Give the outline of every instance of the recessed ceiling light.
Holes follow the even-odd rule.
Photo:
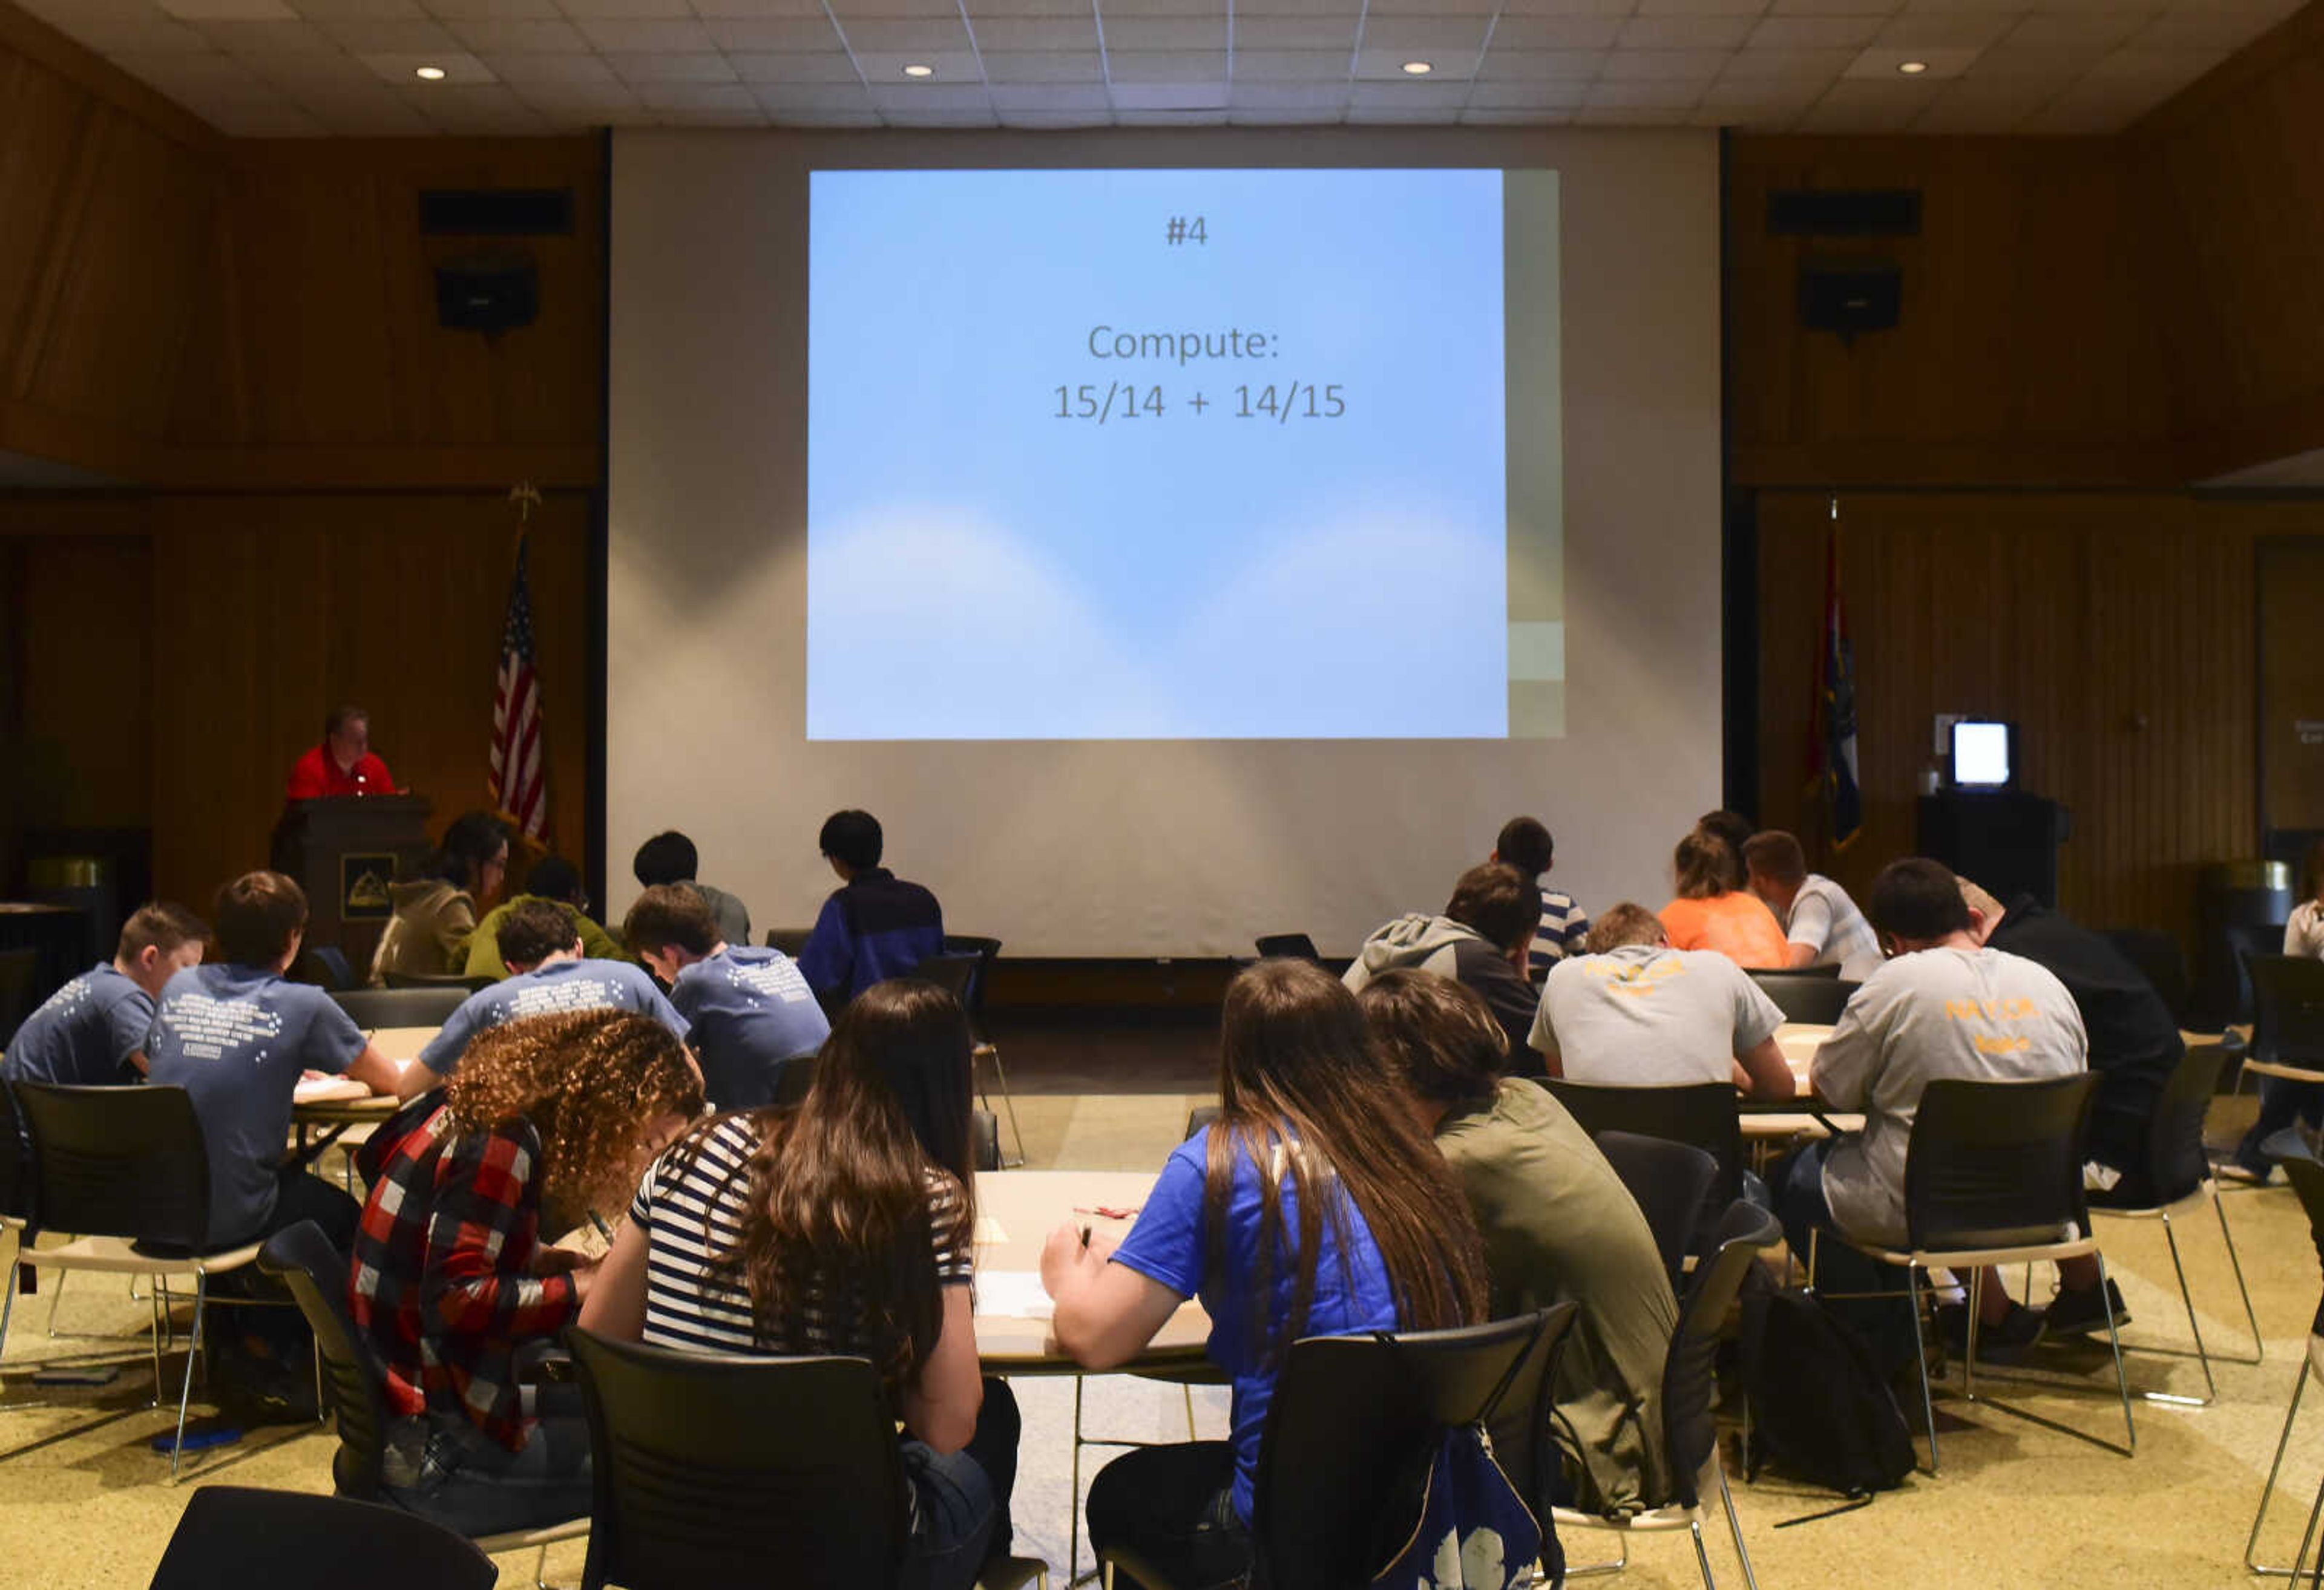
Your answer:
[[[1917,75],[1926,72],[1929,69],[1929,63],[1922,60],[1907,60],[1898,64],[1897,70],[1904,75]]]
[[[438,66],[424,65],[415,69],[415,75],[423,80],[433,81],[442,80],[447,75],[445,69]]]
[[[1404,62],[1400,69],[1406,74],[1416,76],[1425,76],[1433,70],[1433,65],[1430,61],[1415,60]]]
[[[902,67],[903,75],[916,78],[925,78],[932,77],[935,72],[934,66],[923,63],[910,63]]]

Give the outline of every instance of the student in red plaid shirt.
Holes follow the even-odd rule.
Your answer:
[[[590,1511],[589,1443],[578,1398],[557,1399],[571,1388],[519,1385],[514,1369],[518,1350],[573,1323],[595,1279],[595,1264],[546,1244],[595,1210],[621,1208],[648,1161],[704,1107],[700,1075],[679,1039],[652,1017],[601,1009],[521,1019],[479,1034],[442,1090],[441,1101],[385,1152],[355,1239],[348,1292],[355,1322],[383,1359],[392,1414],[386,1479],[394,1502],[469,1536],[561,1521]]]

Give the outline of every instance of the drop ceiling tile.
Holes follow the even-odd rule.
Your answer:
[[[1638,0],[1504,0],[1504,14],[1578,17],[1627,17],[1638,8]]]
[[[1109,52],[1124,50],[1223,51],[1228,46],[1229,30],[1225,16],[1165,16],[1111,14],[1104,22],[1104,44]]]
[[[883,110],[881,114],[887,125],[898,128],[947,129],[973,129],[991,128],[1000,124],[997,114],[988,106],[981,110],[965,110],[954,112],[899,109]]]
[[[1749,47],[1760,49],[1859,49],[1872,41],[1884,25],[1883,19],[1877,16],[1769,16],[1757,23],[1747,42]]]
[[[1773,16],[1832,16],[1858,17],[1891,15],[1904,9],[1904,0],[1772,0],[1767,11]]]
[[[1244,51],[1336,51],[1344,57],[1351,55],[1355,46],[1358,19],[1351,17],[1278,17],[1253,16],[1240,11],[1234,20],[1232,42],[1239,53]]]
[[[899,52],[966,52],[973,49],[967,29],[956,13],[946,18],[853,17],[844,19],[841,25],[849,47],[858,51]]]
[[[1094,20],[1095,13],[1092,0],[964,0],[973,24],[980,25],[988,17],[1031,18],[1081,17]]]
[[[1065,17],[993,17],[974,19],[972,29],[978,48],[984,51],[1095,51],[1099,43],[1097,23],[1093,15]]]
[[[461,43],[478,54],[495,52],[525,53],[576,53],[588,51],[593,46],[572,23],[558,19],[466,19],[447,21],[446,26]]]
[[[1363,48],[1387,51],[1478,51],[1483,47],[1491,18],[1481,14],[1447,14],[1429,16],[1384,15],[1375,12],[1366,17],[1360,37]]]
[[[408,136],[426,134],[432,130],[426,119],[384,84],[373,82],[358,93],[342,91],[311,98],[294,95],[300,106],[335,134],[363,136]]]
[[[1230,124],[1250,127],[1331,125],[1342,124],[1345,120],[1344,110],[1251,109],[1229,111],[1227,120]]]
[[[87,48],[109,57],[172,53],[203,54],[214,51],[212,42],[200,29],[173,20],[155,11],[143,16],[124,13],[78,16],[60,9],[43,17]]]
[[[1118,78],[1112,85],[1113,98],[1119,112],[1137,112],[1225,110],[1227,92],[1225,83],[1122,81]]]
[[[1921,49],[1953,49],[1981,50],[1997,41],[2017,24],[2019,18],[2015,13],[1986,11],[1982,12],[1942,13],[1905,12],[1886,21],[1875,41],[1878,44]]]
[[[841,39],[829,18],[818,9],[814,16],[714,21],[705,24],[717,48],[731,54],[832,50],[841,48]]]
[[[704,23],[691,19],[590,19],[578,22],[577,28],[592,47],[604,53],[706,53],[718,49]]]
[[[1432,112],[1441,120],[1446,112],[1456,111],[1468,102],[1470,85],[1461,82],[1439,84],[1432,81],[1359,82],[1353,86],[1350,103],[1352,109],[1372,111],[1386,109]]]
[[[1116,124],[1124,126],[1158,127],[1222,125],[1227,123],[1227,114],[1222,106],[1213,108],[1163,107],[1118,109],[1115,118]]]
[[[684,19],[692,15],[687,0],[558,0],[565,14],[576,20],[627,20]]]
[[[821,17],[826,14],[822,0],[693,0],[696,14],[707,23],[732,21],[743,22],[798,17]]]
[[[2090,69],[2090,79],[2134,78],[2173,85],[2190,82],[2218,66],[2227,58],[2228,51],[2218,49],[2157,49],[2133,46],[2116,50],[2098,61]]]
[[[986,81],[995,84],[1103,83],[1104,60],[1095,51],[984,51],[980,55]]]
[[[1614,47],[1624,23],[1618,18],[1529,16],[1503,13],[1496,21],[1489,40],[1494,48],[1603,51]]]
[[[1636,128],[1644,127],[1692,125],[1694,112],[1689,107],[1630,107],[1617,106],[1596,106],[1581,107],[1571,114],[1570,122],[1573,125]]]
[[[1092,110],[1064,111],[1036,107],[1020,108],[997,104],[995,109],[1001,126],[1013,129],[1035,131],[1059,131],[1103,127],[1112,124],[1111,105]]]
[[[1480,58],[1478,51],[1437,51],[1412,49],[1382,50],[1366,49],[1359,51],[1354,58],[1353,77],[1363,79],[1395,82],[1451,78],[1465,80],[1474,75]],[[1417,60],[1426,61],[1434,69],[1430,73],[1414,74],[1403,70],[1406,63]]]
[[[711,111],[757,114],[757,103],[751,90],[737,83],[720,84],[665,82],[634,84],[642,104],[653,110]]]
[[[160,10],[176,20],[193,22],[214,21],[298,21],[298,15],[284,0],[158,0]]]
[[[1589,85],[1582,101],[1584,108],[1620,107],[1625,108],[1669,109],[1690,108],[1698,102],[1708,85],[1690,82],[1649,81],[1642,82],[1600,82]]]
[[[1042,111],[1080,114],[1110,114],[1112,100],[1103,82],[998,83],[991,89],[994,107],[1004,114],[1013,111]]]
[[[1486,51],[1476,75],[1483,80],[1590,80],[1599,76],[1608,51],[1502,50],[1496,48]]]
[[[376,74],[355,57],[337,52],[290,52],[240,57],[254,74],[266,82],[298,97],[359,87],[367,92],[380,82]]]
[[[1758,17],[1768,9],[1769,0],[1641,0],[1636,14],[1646,17],[1687,16],[1708,17]]]
[[[1683,49],[1730,50],[1741,46],[1756,23],[1748,16],[1639,16],[1621,24],[1618,41],[1620,48],[1654,50]]]
[[[1232,76],[1237,82],[1295,84],[1338,82],[1344,88],[1351,71],[1352,51],[1260,51],[1239,49],[1234,52],[1231,66]]]
[[[1249,82],[1239,79],[1230,87],[1229,106],[1240,110],[1273,109],[1318,111],[1345,107],[1352,88],[1344,79],[1337,84],[1322,81],[1305,82]]]
[[[1766,49],[1748,48],[1736,52],[1722,69],[1721,77],[1729,79],[1793,79],[1829,81],[1839,77],[1859,52],[1850,49]]]
[[[2086,74],[2106,52],[2103,49],[2089,46],[2022,46],[2006,40],[1982,51],[1968,70],[1967,76],[2029,78],[2055,82],[2070,81]]]
[[[1460,124],[1470,125],[1524,125],[1552,126],[1566,124],[1572,118],[1571,112],[1562,109],[1483,108],[1471,106],[1461,114]]]
[[[494,75],[481,60],[462,51],[399,52],[359,51],[355,58],[383,81],[399,89],[406,87],[424,90],[441,85],[470,85],[491,84],[496,81]],[[423,67],[441,71],[445,76],[433,84],[420,80],[416,74]]]
[[[1115,83],[1196,83],[1222,86],[1227,71],[1225,51],[1107,51],[1109,78]]]
[[[1724,80],[1712,84],[1704,93],[1698,107],[1703,110],[1798,115],[1819,100],[1829,85],[1775,79],[1738,81]]]
[[[1108,25],[1117,17],[1148,15],[1215,16],[1223,17],[1229,14],[1223,0],[1106,0],[1103,5],[1096,8],[1102,23]]]
[[[885,87],[873,78],[869,93],[873,107],[884,113],[899,109],[927,113],[943,112],[990,111],[991,102],[991,91],[980,84],[899,83]]]
[[[1707,83],[1716,77],[1731,56],[1721,51],[1646,51],[1617,49],[1607,56],[1600,76],[1606,81],[1689,81]]]
[[[1903,131],[1935,102],[1935,85],[1868,83],[1859,81],[1837,84],[1801,117],[1798,125],[1804,133],[1891,133]]]
[[[728,56],[729,62],[744,83],[755,86],[770,86],[859,81],[862,75],[853,59],[844,51],[835,51],[771,53],[740,53]]]
[[[1353,18],[1360,16],[1365,9],[1361,0],[1239,0],[1234,11],[1238,20],[1247,16],[1317,17],[1329,16]]]
[[[680,84],[732,84],[737,77],[724,55],[716,53],[658,53],[618,51],[606,53],[604,58],[620,78],[634,86]]]
[[[2148,14],[2121,9],[2106,13],[2041,13],[2026,16],[2006,36],[2011,44],[2021,46],[2082,45],[2111,47],[2124,43],[2149,20]]]
[[[511,89],[518,97],[546,114],[555,115],[594,115],[620,111],[636,111],[643,108],[633,89],[616,82],[582,83],[513,82]]]
[[[421,17],[424,14],[416,0],[291,0],[293,9],[302,17],[311,21],[376,20],[410,19]]]
[[[1471,86],[1470,106],[1491,109],[1551,109],[1570,110],[1582,106],[1586,97],[1589,85],[1580,82],[1519,82],[1480,80]]]
[[[447,133],[472,135],[538,134],[545,130],[540,115],[503,85],[445,85],[413,98],[413,102],[432,124]]]
[[[296,21],[222,21],[201,23],[198,32],[217,50],[233,55],[252,56],[339,52],[339,44],[315,24]]]
[[[1842,75],[1847,78],[1883,80],[1916,78],[1924,81],[1942,81],[1961,77],[1980,52],[1966,49],[1928,49],[1877,44],[1859,53]],[[1915,64],[1922,69],[1909,74],[1902,69],[1907,64]]]
[[[877,128],[885,124],[876,112],[812,112],[787,113],[779,116],[770,116],[774,124],[793,127],[853,130]]]
[[[322,30],[347,52],[357,54],[421,53],[437,51],[452,51],[461,49],[458,42],[443,25],[425,18],[411,20],[332,21],[322,23]]]
[[[499,79],[511,85],[611,83],[615,80],[612,69],[603,58],[593,54],[487,52],[479,57]]]
[[[814,110],[869,110],[873,108],[870,93],[860,81],[788,84],[759,87],[752,91],[761,106],[771,113]]]
[[[554,20],[561,14],[554,0],[421,0],[425,11],[441,20],[465,22],[503,20]]]

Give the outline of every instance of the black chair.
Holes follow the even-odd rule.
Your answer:
[[[2089,1228],[2082,1172],[2087,1117],[2098,1079],[2088,1071],[2054,1079],[2018,1082],[1942,1079],[1927,1083],[1919,1103],[1908,1145],[1904,1193],[1908,1241],[1902,1250],[1868,1244],[1850,1244],[1874,1259],[1906,1269],[1911,1313],[1932,1475],[1938,1472],[1938,1441],[1916,1289],[1928,1270],[1940,1267],[1969,1275],[1968,1337],[1963,1363],[1964,1396],[1975,1402],[1977,1333],[1983,1267],[2089,1256],[2098,1260],[2102,1299],[2107,1285],[2102,1253]],[[2128,1440],[2123,1448],[2086,1437],[2126,1457],[2135,1456],[2136,1437],[2130,1393],[2108,1303],[2110,1344]],[[1813,1289],[1821,1233],[1811,1239],[1808,1284]]]
[[[923,959],[911,975],[937,983],[953,994],[969,1017],[973,1042],[972,1062],[990,1062],[1000,1087],[1016,1144],[1016,1159],[1003,1163],[1021,1166],[1025,1162],[1022,1137],[997,1047],[983,1037],[980,1021],[984,975],[1001,941],[987,939],[956,939],[946,936],[946,951]],[[979,1084],[980,1100],[988,1112],[991,1108],[990,1094]],[[978,946],[956,951],[949,947],[955,942]]]
[[[1861,984],[1837,978],[1837,967],[1827,972],[1820,969],[1800,971],[1748,970],[1748,975],[1778,1007],[1786,1022],[1829,1026],[1837,1023],[1849,999]]]
[[[330,997],[360,1026],[368,1029],[441,1027],[470,996],[466,987],[439,986],[424,988],[360,988],[334,991]]]
[[[194,1314],[171,1454],[171,1478],[178,1475],[195,1361],[202,1350],[208,1278],[248,1265],[257,1255],[257,1244],[212,1250],[207,1242],[210,1199],[209,1170],[202,1129],[186,1089],[172,1086],[71,1087],[19,1081],[11,1088],[32,1145],[32,1199],[45,1230],[71,1234],[76,1239],[57,1247],[16,1243],[0,1300],[0,1351],[4,1351],[19,1267],[194,1279]],[[161,1406],[161,1351],[167,1330],[167,1288],[158,1283],[152,1294],[154,1407]]]
[[[1611,1530],[1623,1536],[1621,1558],[1611,1567],[1626,1567],[1628,1535],[1688,1528],[1706,1590],[1716,1590],[1702,1528],[1708,1513],[1706,1498],[1716,1487],[1748,1584],[1757,1583],[1717,1445],[1714,1404],[1721,1328],[1758,1252],[1778,1243],[1783,1232],[1772,1216],[1746,1201],[1730,1205],[1718,1227],[1712,1259],[1696,1270],[1666,1356],[1662,1381],[1663,1443],[1675,1493],[1667,1503],[1646,1512],[1616,1519],[1560,1508],[1548,1509],[1559,1529]]]
[[[793,1107],[803,1100],[813,1083],[817,1056],[810,1053],[788,1058],[780,1063],[778,1071],[772,1102],[775,1107]]]
[[[1543,1078],[1540,1081],[1592,1138],[1604,1132],[1623,1132],[1692,1144],[1713,1156],[1719,1166],[1712,1218],[1741,1195],[1744,1163],[1737,1091],[1729,1081],[1664,1087],[1597,1085]]]
[[[2319,1489],[2319,1506],[2312,1508],[2295,1562],[2290,1568],[2260,1563],[2256,1557],[2259,1538],[2280,1474],[2307,1383],[2311,1377],[2324,1379],[2324,1301],[2320,1301],[2292,1392],[2280,1438],[2246,1543],[2244,1561],[2254,1574],[2295,1579],[2300,1578],[2319,1512],[2324,1512],[2324,1489]],[[2319,1258],[2324,1260],[2324,1163],[2298,1157],[2280,1160],[2305,1215]]]
[[[2224,1057],[2218,1044],[2202,1044],[2189,1048],[2169,1079],[2150,1118],[2145,1171],[2153,1196],[2133,1202],[2098,1190],[2088,1194],[2091,1214],[2161,1220],[2208,1390],[2201,1400],[2147,1392],[2147,1400],[2209,1406],[2217,1397],[2216,1386],[2172,1222],[2172,1210],[2207,1197],[2217,1213],[2224,1244],[2238,1285],[2255,1349],[2252,1358],[2228,1357],[2228,1361],[2255,1365],[2264,1360],[2264,1344],[2223,1202],[2204,1146],[2202,1131]]]
[[[1281,958],[1297,959],[1321,963],[1322,958],[1319,951],[1310,935],[1303,933],[1260,934],[1254,942],[1260,959]]]
[[[774,948],[795,959],[803,950],[812,933],[812,928],[768,928],[764,933],[763,941],[766,947]]]
[[[1218,1106],[1197,1106],[1190,1110],[1182,1140],[1190,1139],[1207,1129],[1222,1117],[1222,1108]]]
[[[567,1333],[591,1426],[595,1502],[584,1590],[615,1583],[633,1590],[694,1590],[696,1586],[746,1584],[767,1590],[817,1590],[833,1585],[894,1585],[908,1539],[909,1498],[892,1415],[877,1374],[866,1359],[837,1356],[779,1358],[676,1351],[602,1338],[576,1328]]]
[[[2164,931],[2146,928],[2113,928],[2099,930],[2100,936],[2107,940],[2140,972],[2171,1012],[2174,1023],[2184,1026],[2193,990],[2183,951],[2177,935]]]
[[[464,996],[493,987],[501,979],[481,975],[472,977],[461,974],[420,974],[389,971],[384,974],[385,987],[391,990],[422,989],[458,989]]]
[[[363,1502],[384,1502],[383,1456],[392,1414],[385,1398],[383,1365],[356,1327],[346,1300],[347,1261],[313,1221],[308,1219],[273,1235],[260,1247],[257,1263],[262,1273],[280,1281],[290,1293],[314,1337],[322,1409],[336,1418],[337,1447],[331,1462],[336,1495]],[[577,1519],[542,1528],[476,1538],[476,1549],[487,1554],[538,1547],[544,1560],[549,1544],[581,1536],[588,1528],[587,1519]]]
[[[1364,1584],[1410,1532],[1418,1497],[1400,1500],[1405,1478],[1452,1428],[1492,1423],[1503,1410],[1521,1410],[1529,1420],[1536,1415],[1577,1306],[1567,1303],[1515,1319],[1452,1330],[1300,1338],[1286,1352],[1262,1438],[1253,1496],[1254,1584],[1274,1590],[1342,1590]],[[1101,1558],[1109,1586],[1118,1567],[1158,1590],[1168,1579],[1126,1552]],[[1511,1480],[1526,1486],[1523,1459]]]
[[[2305,957],[2269,954],[2251,957],[2246,962],[2254,990],[2254,1030],[2245,1069],[2264,1075],[2291,1075],[2296,1080],[2324,1081],[2324,961]]]
[[[1702,1209],[1719,1178],[1720,1167],[1711,1154],[1687,1143],[1619,1131],[1607,1131],[1595,1136],[1595,1144],[1637,1204],[1652,1233],[1676,1296],[1680,1291],[1684,1264],[1702,1221]]]
[[[34,948],[0,951],[0,1049],[4,1049],[26,1017],[38,1006],[33,996],[40,968],[40,951]]]
[[[2225,924],[2220,930],[2227,944],[2235,971],[2234,1006],[2221,1018],[2229,1021],[2252,1021],[2255,1013],[2255,992],[2249,964],[2256,959],[2282,954],[2285,934],[2281,924],[2239,923]]]
[[[35,1179],[31,1155],[29,1136],[21,1122],[13,1093],[5,1080],[0,1080],[0,1231],[29,1226],[33,1220],[32,1191]]]
[[[302,1493],[213,1484],[198,1489],[189,1499],[151,1582],[150,1590],[240,1590],[260,1585],[289,1590],[491,1590],[499,1576],[489,1558],[458,1534],[393,1507]]]
[[[309,945],[303,949],[292,976],[300,980],[308,982],[331,992],[348,990],[359,986],[344,954],[337,947],[327,945]]]

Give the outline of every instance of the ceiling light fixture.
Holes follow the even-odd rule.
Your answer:
[[[1401,68],[1402,71],[1411,76],[1425,76],[1433,70],[1433,65],[1430,61],[1415,60],[1404,62]]]
[[[1897,70],[1904,75],[1919,75],[1926,72],[1929,69],[1929,63],[1922,60],[1908,60],[1899,63]]]
[[[902,66],[902,73],[907,77],[916,78],[927,78],[934,75],[935,69],[932,65],[922,63],[911,63]]]
[[[438,66],[426,65],[415,68],[415,75],[422,80],[436,81],[444,79],[447,75],[445,69]]]

